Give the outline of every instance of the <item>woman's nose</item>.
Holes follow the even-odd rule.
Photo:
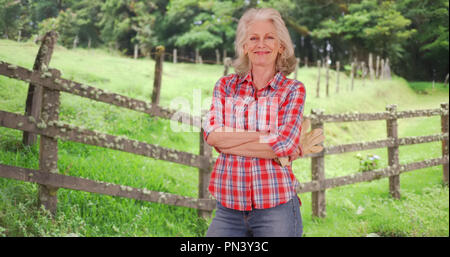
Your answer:
[[[266,44],[264,44],[264,39],[258,39],[255,46],[258,48],[258,47],[262,47]]]

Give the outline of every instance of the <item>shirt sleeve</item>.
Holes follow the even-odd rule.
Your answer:
[[[212,103],[210,109],[207,113],[203,120],[202,126],[203,130],[203,135],[205,142],[211,132],[220,127],[224,127],[224,109],[226,93],[225,91],[226,79],[223,77],[217,81],[214,88],[213,92]],[[214,147],[218,153],[222,153],[218,148]]]
[[[291,91],[282,104],[278,113],[278,126],[275,140],[269,140],[268,142],[275,154],[279,157],[288,156],[292,154],[299,145],[303,115],[304,105],[306,94],[304,85],[301,83],[295,87],[295,90]],[[300,155],[303,156],[303,149],[300,149]]]

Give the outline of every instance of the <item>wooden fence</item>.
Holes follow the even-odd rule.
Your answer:
[[[385,112],[375,113],[353,113],[326,115],[320,110],[313,109],[310,116],[312,129],[317,128],[323,128],[324,123],[386,120],[387,134],[388,138],[381,140],[324,147],[324,150],[320,153],[310,155],[312,166],[312,181],[307,183],[302,183],[297,189],[297,193],[301,193],[312,192],[312,205],[313,215],[319,217],[326,217],[326,208],[325,191],[331,188],[389,177],[389,190],[392,197],[396,198],[400,198],[400,174],[405,172],[443,164],[443,180],[448,186],[449,172],[449,143],[448,139],[449,119],[449,103],[442,103],[440,108],[434,109],[403,111],[396,111],[396,105],[388,105]],[[338,154],[357,151],[380,148],[388,147],[388,167],[374,170],[356,173],[350,175],[326,179],[325,176],[325,155]],[[398,119],[428,116],[435,116],[437,115],[441,116],[441,134],[422,136],[398,138]],[[442,141],[442,157],[400,165],[398,152],[399,146],[433,142],[436,141]]]
[[[106,134],[93,130],[89,130],[59,121],[60,92],[65,92],[93,100],[144,113],[165,119],[169,119],[200,127],[201,118],[185,113],[177,112],[177,119],[173,118],[176,111],[157,106],[158,97],[154,97],[154,102],[148,102],[135,99],[62,78],[59,71],[44,65],[44,68],[31,70],[12,64],[0,61],[0,75],[24,81],[42,89],[42,112],[38,117],[13,113],[0,110],[0,126],[40,135],[39,170],[23,168],[0,164],[0,177],[8,178],[40,184],[39,203],[54,213],[56,209],[58,188],[64,188],[140,200],[193,208],[198,209],[200,217],[209,217],[215,206],[215,200],[211,199],[207,190],[210,173],[215,162],[211,152],[211,147],[204,142],[201,129],[199,135],[200,151],[198,155],[179,151],[129,139],[125,137]],[[311,119],[312,128],[323,128],[324,123],[386,120],[388,138],[382,140],[325,147],[321,153],[308,155],[312,163],[312,181],[300,184],[296,193],[312,192],[313,215],[325,218],[325,191],[330,188],[388,177],[390,181],[390,193],[394,198],[399,198],[399,177],[401,173],[432,166],[443,165],[444,182],[448,184],[448,103],[443,103],[439,109],[406,111],[398,112],[395,105],[388,106],[385,113],[352,113],[325,115],[319,110],[313,110],[309,116],[303,117]],[[117,150],[198,168],[199,172],[199,189],[198,198],[175,195],[167,192],[157,192],[142,188],[136,188],[59,174],[57,163],[58,159],[58,140],[65,140]],[[325,179],[324,164],[325,155],[365,150],[388,147],[389,157],[389,167],[330,179]],[[405,118],[429,116],[440,115],[442,134],[416,137],[397,138],[397,119]],[[398,150],[399,146],[430,142],[442,140],[442,157],[403,165],[399,165]],[[156,69],[162,71],[162,58],[157,58]],[[156,76],[155,87],[161,88],[161,76]]]
[[[209,212],[215,208],[215,201],[204,197],[204,190],[199,191],[199,199],[134,188],[67,176],[58,174],[57,162],[58,158],[57,140],[66,140],[113,149],[199,168],[200,174],[200,187],[204,189],[204,182],[209,175],[210,168],[214,163],[211,158],[211,151],[204,142],[201,129],[200,135],[200,154],[196,155],[134,140],[121,136],[110,135],[93,130],[89,130],[59,121],[54,114],[59,112],[59,92],[64,92],[125,108],[170,120],[175,112],[161,107],[156,106],[149,102],[138,100],[61,78],[58,70],[51,69],[47,72],[33,71],[7,63],[0,62],[0,75],[25,81],[44,88],[41,118],[36,119],[32,116],[26,116],[0,110],[0,126],[29,132],[40,135],[40,170],[33,170],[0,164],[0,176],[33,182],[53,187],[47,195],[41,196],[40,202],[47,208],[54,212],[57,206],[48,202],[52,202],[48,197],[56,198],[56,189],[60,187],[96,193],[118,196],[195,208]],[[199,123],[195,121],[201,118],[178,112],[181,121],[189,121],[194,125]]]

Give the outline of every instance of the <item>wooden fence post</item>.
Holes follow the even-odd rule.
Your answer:
[[[57,163],[58,159],[58,143],[57,139],[41,135],[40,138],[39,167],[40,171],[54,173],[58,173],[58,167]],[[47,125],[51,121],[58,121],[59,117],[60,96],[60,92],[56,90],[52,90],[47,88],[43,88],[43,94],[41,118]],[[58,188],[41,184],[39,184],[38,189],[39,198],[38,201],[39,208],[42,204],[46,210],[49,210],[52,215],[56,215],[57,205],[57,192]],[[56,70],[51,70],[52,78],[56,79],[60,77],[60,72]]]
[[[176,64],[177,62],[177,50],[175,47],[173,50],[173,63]]]
[[[326,69],[326,96],[329,97],[329,77],[330,79],[329,72],[329,66],[330,68],[329,60],[330,60],[329,56],[327,56],[326,61],[325,67]]]
[[[43,39],[39,50],[34,63],[33,71],[47,71],[53,52],[54,46],[56,43],[58,35],[55,31],[51,31],[46,33]],[[40,116],[42,105],[43,87],[30,83],[29,85],[26,103],[25,112],[25,116],[32,116],[36,121]],[[30,145],[35,144],[37,140],[37,136],[36,134],[24,131],[22,140],[24,145]]]
[[[366,66],[364,61],[362,62],[361,63],[361,74],[363,82],[363,86],[365,86],[365,79],[367,72]]]
[[[376,61],[376,65],[375,78],[378,79],[379,79],[380,72],[379,68],[380,64],[380,56],[377,55]]]
[[[199,168],[199,185],[198,198],[201,199],[210,198],[210,194],[208,190],[209,183],[211,170],[212,166],[208,169],[203,169]],[[205,142],[203,134],[204,132],[203,128],[201,128],[200,133],[200,150],[199,154],[202,156],[208,157],[210,160],[212,157],[212,148]],[[212,214],[212,211],[198,210],[198,216],[204,218],[210,218]]]
[[[354,87],[354,83],[355,71],[354,73],[355,68],[355,64],[356,63],[352,62],[351,67],[351,91],[353,91]]]
[[[447,103],[441,103],[441,111],[442,109],[443,113],[441,116],[441,131],[444,135],[444,133],[449,133],[449,104]],[[443,165],[443,181],[448,187],[449,183],[449,164],[447,163]],[[448,156],[449,154],[449,141],[447,138],[446,140],[442,140],[442,156]]]
[[[370,77],[371,81],[373,81],[375,77],[373,66],[373,54],[371,53],[369,53],[369,58],[368,62]]]
[[[225,63],[227,56],[227,50],[225,49],[223,49],[223,55],[222,60],[223,58],[223,63]]]
[[[134,44],[134,59],[137,59],[138,58],[139,50],[139,45],[138,44]]]
[[[325,190],[318,191],[312,192],[312,211],[314,216],[322,218],[326,216],[326,205]],[[311,163],[312,181],[317,181],[320,185],[325,178],[324,156],[324,152],[322,151],[319,156],[313,157],[311,159]],[[312,120],[311,129],[319,128],[323,129],[323,123],[320,119],[320,115],[324,112],[322,110],[312,109],[310,113],[318,118]],[[323,146],[323,143],[320,144]]]
[[[391,197],[399,199],[400,197],[400,186],[399,163],[399,147],[397,143],[398,135],[398,127],[396,114],[397,110],[397,105],[386,105],[386,110],[391,114],[391,118],[387,119],[387,134],[388,138],[392,138],[396,141],[396,145],[392,147],[388,147],[388,164],[394,171],[395,175],[389,176],[389,186]]]
[[[220,64],[220,53],[218,49],[215,49],[216,59],[216,64]]]
[[[76,35],[73,42],[73,49],[76,49],[79,42],[79,38],[78,35]]]
[[[321,60],[319,60],[317,61],[318,73],[317,86],[316,93],[316,97],[319,98],[320,85],[321,69]]]
[[[296,67],[294,71],[294,78],[296,81],[297,77],[298,71],[300,63],[300,58],[296,58]]]
[[[224,76],[228,75],[229,66],[231,65],[232,61],[230,57],[226,57],[224,60]]]
[[[384,74],[385,78],[389,79],[390,81],[391,77],[391,73],[390,66],[389,58],[387,58],[385,64]]]
[[[199,50],[197,47],[195,50],[195,63],[198,64],[199,62]]]
[[[340,73],[340,61],[337,61],[336,64],[336,93],[339,93],[339,87],[340,79],[339,81]]]
[[[162,76],[162,72],[163,66],[162,68],[164,58],[164,54],[165,50],[164,46],[158,46],[156,49],[155,64],[155,68],[154,83],[152,95],[152,105],[156,105],[155,106],[159,105],[160,93]]]

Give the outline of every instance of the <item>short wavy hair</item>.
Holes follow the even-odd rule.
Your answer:
[[[284,48],[283,54],[278,54],[276,61],[276,72],[281,71],[286,76],[293,72],[297,64],[292,41],[287,28],[279,12],[272,8],[251,8],[246,11],[240,19],[237,28],[236,37],[234,42],[235,46],[236,59],[234,59],[232,65],[236,73],[240,76],[245,76],[251,68],[251,64],[247,54],[245,56],[243,46],[247,36],[249,25],[253,22],[259,20],[269,20],[274,24],[279,42]]]

